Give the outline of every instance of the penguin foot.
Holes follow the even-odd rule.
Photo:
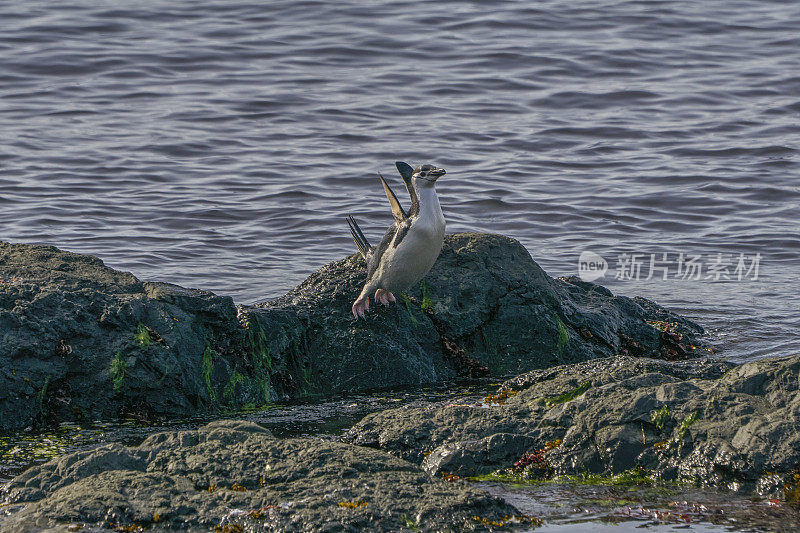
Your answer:
[[[369,308],[369,297],[365,295],[365,296],[358,298],[354,303],[352,307],[352,312],[354,317],[358,319],[359,317],[364,318],[364,314]]]
[[[377,289],[374,297],[376,302],[379,302],[385,306],[389,307],[388,306],[390,302],[396,302],[396,298],[390,291],[383,289]]]

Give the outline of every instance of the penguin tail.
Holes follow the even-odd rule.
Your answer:
[[[369,243],[352,215],[348,215],[346,219],[350,228],[351,233],[359,252],[364,259],[367,260],[368,254],[372,251],[372,247]]]

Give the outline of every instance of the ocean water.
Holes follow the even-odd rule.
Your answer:
[[[44,243],[99,256],[109,265],[142,277],[212,290],[246,304],[280,295],[323,264],[355,251],[343,217],[352,212],[375,241],[392,219],[375,172],[380,171],[402,190],[393,161],[431,162],[448,169],[438,188],[450,231],[498,232],[518,238],[550,275],[576,274],[579,254],[590,250],[609,261],[604,283],[619,294],[648,296],[701,322],[720,355],[737,360],[796,353],[800,347],[798,273],[800,265],[800,2],[767,0],[527,2],[311,1],[9,1],[0,3],[0,240]],[[705,269],[714,261],[728,270],[704,270],[698,280],[677,276],[680,257],[697,256]],[[645,264],[639,280],[625,278],[623,254],[638,254]],[[739,280],[735,270],[740,255],[750,267],[758,253],[758,269]],[[648,259],[665,255],[663,268],[648,280]]]

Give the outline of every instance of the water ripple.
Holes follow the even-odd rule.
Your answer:
[[[246,303],[281,294],[323,263],[355,251],[341,217],[353,212],[375,240],[391,218],[374,174],[379,170],[401,188],[392,161],[435,162],[449,169],[439,188],[451,231],[493,231],[517,236],[552,275],[574,274],[579,253],[589,248],[611,259],[620,253],[761,253],[763,280],[732,283],[606,279],[614,291],[651,296],[710,325],[719,349],[734,359],[798,351],[796,271],[800,267],[799,42],[800,12],[793,3],[754,1],[691,3],[675,1],[614,0],[600,3],[506,2],[491,8],[450,0],[434,3],[301,0],[265,3],[215,0],[140,3],[133,9],[83,0],[66,4],[20,3],[4,6],[0,24],[0,127],[0,221],[4,240],[45,242],[101,256],[109,264],[141,276],[212,289]]]

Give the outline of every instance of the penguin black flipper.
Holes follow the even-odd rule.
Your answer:
[[[397,222],[401,222],[408,218],[408,216],[400,204],[395,194],[381,174],[378,173],[380,179],[387,197],[390,203],[393,215]]]
[[[369,243],[352,215],[348,215],[346,219],[350,228],[351,234],[362,257],[365,261],[369,262],[369,259],[373,252],[373,248]]]
[[[406,182],[410,181],[411,177],[413,176],[414,170],[411,166],[404,162],[400,161],[396,161],[395,164],[405,183]]]
[[[411,201],[411,206],[408,211],[406,216],[412,217],[418,214],[419,210],[419,202],[417,194],[412,182],[412,177],[414,173],[414,169],[406,163],[401,161],[396,161],[395,164],[404,182],[409,194]]]

